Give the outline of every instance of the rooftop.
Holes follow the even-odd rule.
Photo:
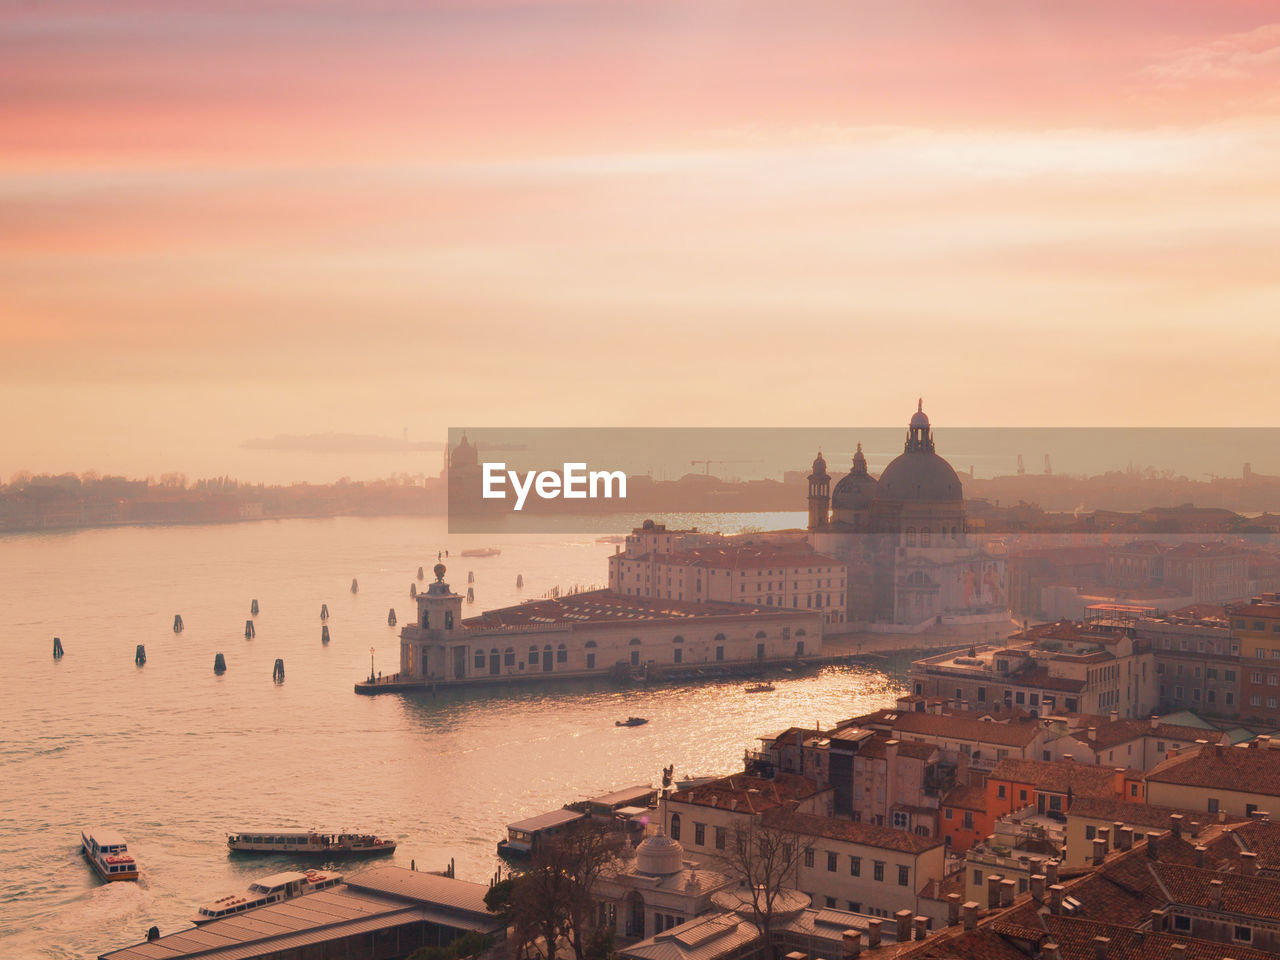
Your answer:
[[[771,779],[740,775],[725,777],[678,791],[670,795],[669,802],[759,813],[780,808],[791,809],[801,801],[822,792],[824,788],[804,777],[788,773],[778,773]]]
[[[924,837],[909,831],[857,822],[842,818],[803,814],[779,810],[766,814],[763,822],[768,826],[808,836],[821,837],[877,848],[915,854],[943,846],[944,842],[941,837]]]
[[[1160,763],[1146,775],[1147,782],[1198,787],[1215,787],[1223,790],[1280,796],[1280,749],[1260,749],[1255,746],[1226,746],[1211,744],[1193,752],[1189,751]]]
[[[746,604],[668,600],[625,595],[602,589],[556,598],[543,599],[485,612],[479,616],[464,620],[462,626],[468,630],[489,630],[532,625],[572,625],[576,624],[676,620],[699,618],[767,619],[803,615],[807,612],[793,609],[756,607]]]
[[[1031,784],[1035,788],[1049,793],[1066,794],[1069,790],[1074,796],[1113,797],[1118,793],[1117,778],[1120,774],[1133,779],[1141,779],[1142,772],[1134,770],[1119,771],[1112,767],[1079,763],[1072,760],[1044,761],[1012,759],[998,761],[989,776],[989,780]]]

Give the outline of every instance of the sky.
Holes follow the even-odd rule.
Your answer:
[[[334,431],[442,440],[447,426],[797,426],[904,423],[922,394],[935,426],[1275,426],[1280,406],[1274,370],[1280,351],[1280,15],[1273,0],[896,1],[841,0],[364,0],[183,2],[16,0],[0,10],[0,480],[19,470],[253,475],[237,445],[252,437]]]

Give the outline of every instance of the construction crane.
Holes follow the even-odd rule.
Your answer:
[[[710,476],[710,465],[723,465],[733,463],[758,463],[763,461],[756,459],[736,459],[714,460],[703,460],[699,459],[690,461],[691,466],[695,466],[699,464],[704,464],[704,476]]]

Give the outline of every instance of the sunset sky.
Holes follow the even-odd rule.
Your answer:
[[[181,2],[18,0],[0,7],[0,479],[18,470],[225,473],[242,439],[333,430],[442,440],[447,426],[903,424],[922,393],[936,425],[1277,425],[1280,348],[1280,13],[1274,0],[950,0],[759,0]]]

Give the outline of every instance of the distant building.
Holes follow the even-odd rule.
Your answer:
[[[850,472],[833,485],[821,452],[814,461],[808,480],[809,529],[815,550],[849,563],[848,620],[917,629],[950,618],[1007,617],[1006,559],[996,547],[970,544],[961,482],[950,464],[936,453],[933,432],[920,404],[910,421],[903,454],[891,461],[878,478],[871,476],[859,445]]]
[[[445,565],[435,566],[436,580],[417,596],[417,619],[401,630],[399,682],[449,684],[537,677],[601,675],[617,669],[628,671],[675,670],[746,663],[791,662],[799,654],[820,654],[824,624],[820,611],[723,603],[648,599],[599,590],[545,599],[490,611],[464,621],[461,616],[462,598],[443,580]]]
[[[1222,605],[1197,604],[1175,610],[1162,616],[1154,615],[1140,618],[1135,623],[1136,636],[1149,642],[1154,656],[1158,681],[1158,712],[1165,713],[1187,709],[1211,715],[1230,718],[1241,715],[1241,674],[1240,641],[1232,637],[1226,609]]]
[[[1244,718],[1280,725],[1280,595],[1269,594],[1250,603],[1227,606],[1226,613],[1229,618],[1233,648],[1238,642],[1241,674],[1240,691],[1240,715]]]

